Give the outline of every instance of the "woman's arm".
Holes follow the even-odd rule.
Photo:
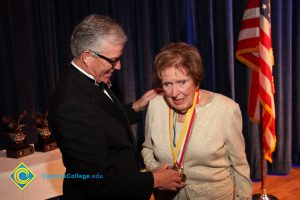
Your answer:
[[[230,159],[232,163],[233,173],[235,181],[235,199],[251,199],[252,193],[252,182],[250,178],[250,171],[245,152],[245,145],[244,138],[242,132],[242,117],[241,112],[239,106],[235,104],[233,111],[228,118],[228,129],[226,130],[225,143]]]

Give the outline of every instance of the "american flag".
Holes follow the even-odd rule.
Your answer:
[[[248,110],[251,121],[258,123],[262,121],[264,156],[266,160],[272,162],[272,153],[274,152],[276,144],[275,123],[274,87],[274,82],[272,72],[274,63],[271,38],[271,19],[270,0],[248,0],[243,16],[242,26],[239,35],[237,47],[236,58],[247,66],[251,68],[252,72],[248,103]],[[263,111],[259,111],[261,107]]]

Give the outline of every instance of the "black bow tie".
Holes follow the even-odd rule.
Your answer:
[[[108,87],[106,84],[101,82],[101,84],[100,82],[97,86],[101,89],[104,90],[105,88],[105,91]]]

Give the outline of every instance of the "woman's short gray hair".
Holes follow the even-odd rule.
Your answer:
[[[171,67],[182,68],[187,70],[188,75],[190,75],[196,85],[199,85],[204,76],[204,67],[202,63],[202,58],[198,50],[193,46],[186,43],[180,42],[175,43],[170,43],[164,46],[156,56],[154,63],[155,66],[153,72],[154,78],[158,84],[161,84],[163,74],[162,74],[165,69]]]
[[[109,17],[107,16],[92,14],[85,18],[75,27],[71,36],[70,47],[74,58],[75,57],[79,57],[86,50],[96,50],[101,51],[101,45],[103,41],[108,41],[113,44],[120,45],[124,45],[127,41],[127,37],[124,31],[121,26]]]

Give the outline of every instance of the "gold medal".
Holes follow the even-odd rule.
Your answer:
[[[178,167],[177,163],[176,165],[175,163],[171,169],[178,171],[180,174],[182,181],[185,182],[186,178],[186,176],[183,172],[183,167]]]

